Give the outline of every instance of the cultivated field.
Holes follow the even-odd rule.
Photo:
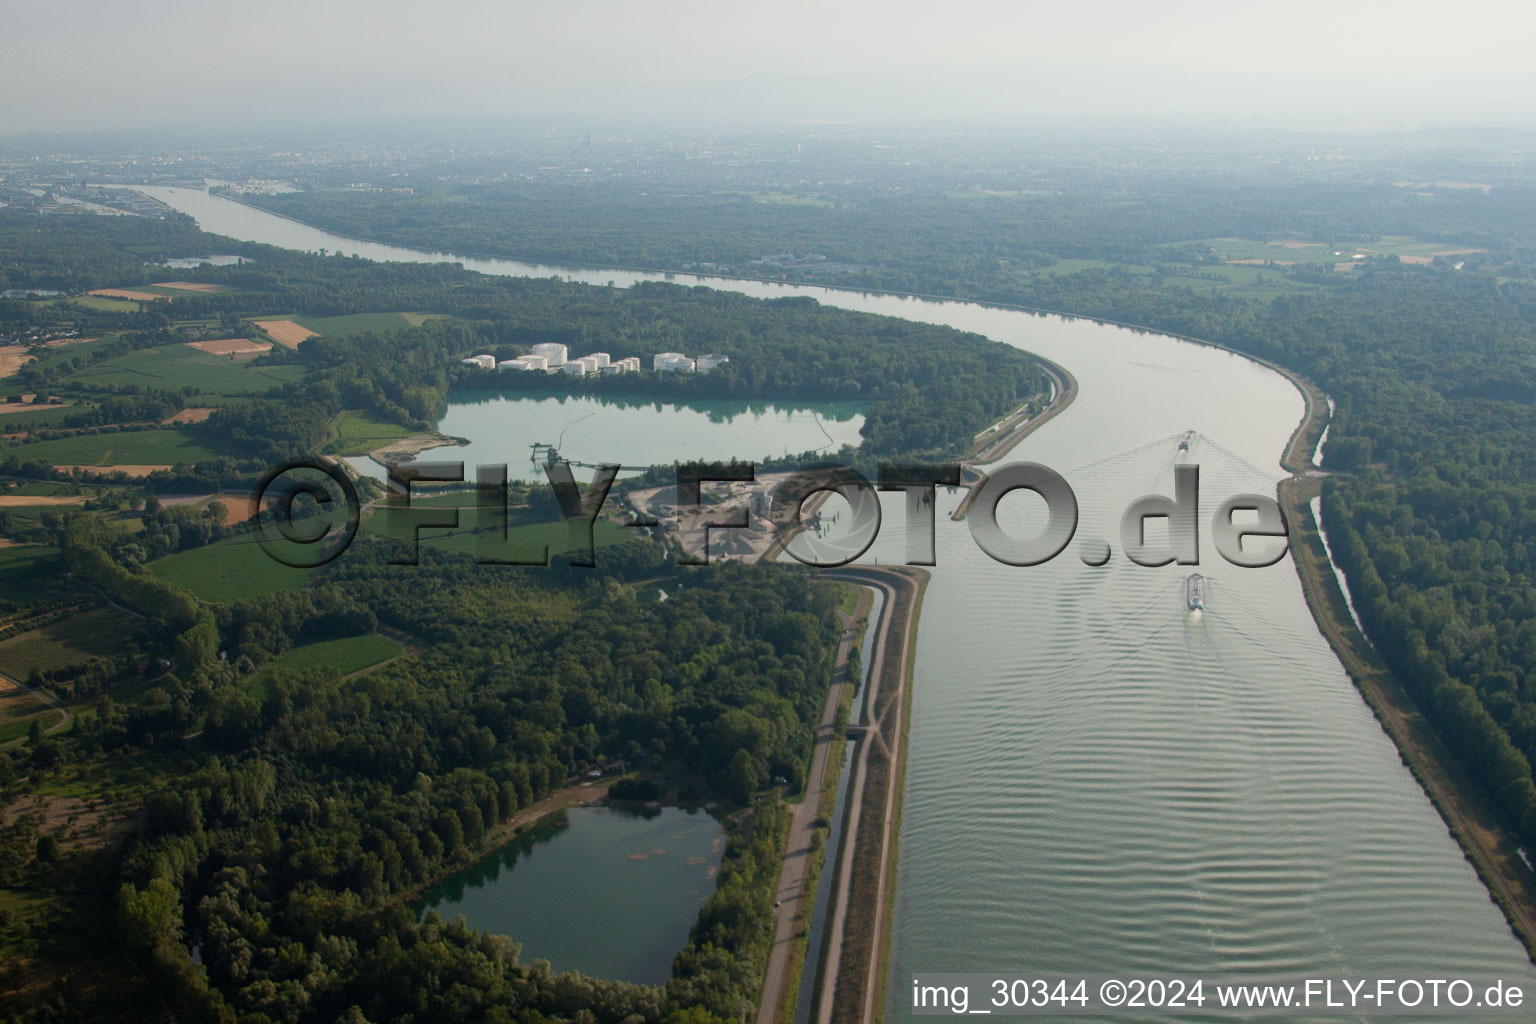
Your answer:
[[[90,385],[145,386],[175,390],[191,387],[202,393],[204,402],[210,396],[259,395],[303,376],[304,369],[298,366],[254,367],[239,361],[180,344],[132,352],[100,363],[71,376],[69,382]]]
[[[194,462],[217,458],[222,453],[206,445],[193,433],[181,429],[165,428],[97,434],[83,434],[19,446],[8,451],[23,461],[35,460],[50,462],[57,466],[77,466],[88,469],[121,468],[128,464],[166,466],[180,462]]]
[[[0,403],[0,417],[11,416],[22,413],[30,413],[34,414],[55,409],[67,409],[72,407],[72,403],[64,402],[52,404],[37,405],[22,403]]]
[[[0,678],[0,743],[7,743],[25,736],[33,718],[40,719],[45,729],[55,725],[61,720],[59,711],[46,700],[8,679]]]
[[[399,655],[402,651],[400,644],[390,638],[377,634],[364,635],[308,644],[291,649],[268,664],[265,669],[303,669],[329,667],[344,675],[359,671]]]
[[[34,357],[28,354],[28,347],[23,345],[11,345],[9,346],[0,346],[0,377],[7,377],[15,373],[28,363],[32,361]]]
[[[115,657],[125,649],[129,640],[140,627],[140,620],[133,615],[108,607],[87,611],[23,634],[0,643],[0,671],[17,679],[24,679],[33,668],[49,671],[97,657]]]
[[[1351,269],[1337,263],[1354,263],[1357,255],[1364,258],[1396,256],[1405,263],[1429,264],[1437,257],[1452,257],[1476,254],[1484,250],[1448,248],[1442,243],[1423,242],[1409,237],[1389,236],[1372,243],[1336,246],[1320,241],[1280,240],[1267,242],[1240,238],[1218,238],[1202,240],[1227,265],[1259,265],[1270,262],[1281,265],[1336,263],[1337,269]]]
[[[233,291],[234,289],[226,285],[210,283],[202,283],[179,281],[155,282],[152,287],[202,293],[216,293]]]
[[[210,502],[216,501],[222,504],[225,509],[223,524],[227,526],[254,518],[259,510],[259,504],[254,494],[225,492],[211,496]]]
[[[182,410],[161,421],[163,425],[172,425],[204,422],[217,410],[213,407],[191,407]]]
[[[224,508],[223,525],[229,525],[249,519],[255,516],[258,510],[256,498],[253,494],[242,492],[220,492],[211,494],[172,496],[162,496],[161,501],[163,506],[190,506],[206,510],[210,506],[217,501]]]
[[[0,599],[22,603],[34,602],[50,594],[57,595],[65,588],[58,570],[58,548],[34,544],[24,544],[0,550]],[[24,509],[18,516],[37,514]]]
[[[76,495],[68,496],[6,494],[0,496],[0,509],[39,507],[51,507],[77,505],[82,505],[93,496],[89,495]]]
[[[308,338],[317,336],[318,332],[303,326],[293,320],[280,319],[276,320],[255,320],[254,324],[279,343],[287,347],[296,349],[300,343]]]
[[[161,301],[167,299],[167,296],[144,291],[125,289],[96,289],[87,293],[88,295],[102,297],[135,301]]]
[[[343,337],[363,332],[385,333],[419,325],[426,316],[419,314],[406,314],[398,312],[382,312],[344,315],[331,317],[296,317],[294,321],[313,332],[330,337]]]
[[[189,347],[214,355],[245,355],[254,356],[268,352],[272,347],[270,343],[254,341],[246,338],[232,338],[184,343]]]
[[[282,590],[300,589],[307,584],[311,570],[286,566],[270,557],[251,537],[245,536],[174,554],[154,562],[147,566],[151,572],[189,590],[202,600],[218,603],[226,603]]]

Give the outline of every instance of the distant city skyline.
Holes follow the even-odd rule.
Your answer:
[[[344,118],[635,116],[753,120],[1043,120],[1079,116],[1292,117],[1308,122],[1384,119],[1392,123],[1531,122],[1536,110],[1536,65],[1526,52],[1536,17],[1525,5],[1478,0],[1453,7],[1419,2],[1295,3],[1280,6],[1189,0],[1153,5],[1098,1],[1069,5],[992,1],[939,5],[904,1],[827,5],[791,0],[772,9],[675,0],[640,5],[604,0],[569,6],[454,1],[428,9],[395,1],[302,4],[280,0],[254,7],[150,0],[123,10],[73,0],[8,3],[0,57],[8,71],[0,134],[207,126]]]

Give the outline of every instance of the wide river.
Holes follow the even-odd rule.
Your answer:
[[[966,304],[678,275],[666,278],[759,296],[812,295],[827,305],[952,325],[1039,353],[1072,370],[1082,387],[1076,402],[1007,457],[1042,462],[1068,477],[1083,511],[1076,540],[1044,567],[1013,568],[993,562],[972,543],[965,523],[938,522],[938,558],[919,629],[887,1010],[907,1017],[911,974],[949,971],[1179,971],[1443,976],[1473,970],[1508,972],[1536,986],[1536,972],[1441,820],[1342,670],[1311,618],[1289,558],[1267,569],[1238,569],[1220,560],[1208,543],[1210,515],[1225,496],[1274,490],[1280,454],[1304,410],[1300,395],[1280,376],[1241,357],[1178,340],[1109,326]],[[502,260],[471,259],[355,241],[187,189],[144,190],[196,218],[204,230],[295,249],[337,251],[377,260],[458,262],[487,274],[550,276],[621,287],[662,275],[561,269]],[[1205,613],[1186,612],[1181,569],[1135,567],[1118,550],[1118,514],[1137,495],[1172,492],[1179,434],[1200,432],[1187,460],[1201,464],[1202,570],[1210,579]],[[886,528],[868,558],[901,560],[900,507],[887,503]],[[1083,538],[1109,538],[1117,550],[1107,566],[1090,569],[1077,556]],[[1022,535],[1037,510],[1017,496],[1002,508]]]

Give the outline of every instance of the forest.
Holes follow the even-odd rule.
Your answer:
[[[1529,278],[1536,273],[1536,243],[1522,226],[1536,223],[1536,186],[1511,185],[1490,192],[1441,190],[1432,200],[1380,182],[1252,182],[1228,173],[1165,174],[1125,171],[1105,181],[1081,175],[1051,182],[1050,190],[1018,197],[981,194],[958,199],[935,186],[907,190],[830,187],[807,195],[820,203],[761,203],[738,191],[701,195],[698,187],[667,190],[664,185],[583,187],[518,184],[431,188],[413,196],[329,190],[247,198],[253,205],[351,236],[479,255],[672,270],[704,268],[740,276],[795,280],[996,301],[1029,272],[1084,259],[1130,264],[1187,262],[1204,254],[1203,239],[1315,239],[1342,247],[1399,235],[1480,249],[1470,263]],[[827,262],[781,265],[761,260],[780,253],[822,255]],[[1306,274],[1308,270],[1273,266],[1275,275]]]
[[[64,238],[22,260],[31,276],[56,286],[122,284],[119,260],[99,253],[105,248],[126,259],[176,238],[192,252],[216,246],[249,258],[245,265],[201,268],[193,277],[235,290],[177,298],[171,307],[179,319],[220,318],[232,332],[251,318],[290,308],[321,317],[405,308],[444,315],[415,329],[310,339],[294,354],[274,350],[265,361],[295,361],[310,371],[301,382],[225,409],[204,427],[243,453],[267,460],[322,447],[328,421],[343,409],[357,409],[419,430],[431,426],[450,386],[488,388],[571,387],[565,377],[532,380],[460,373],[459,358],[482,349],[505,355],[519,354],[538,341],[560,341],[579,351],[603,350],[618,358],[670,350],[722,353],[732,361],[707,376],[636,379],[590,385],[672,397],[831,398],[869,402],[865,433],[868,454],[960,454],[974,434],[1044,388],[1044,378],[1026,355],[1009,346],[949,328],[822,307],[812,299],[759,300],[722,292],[657,283],[615,290],[558,281],[483,276],[452,265],[379,264],[348,258],[314,256],[166,228],[186,218],[142,222],[143,239],[120,227],[107,230],[78,217],[59,229]],[[72,376],[129,348],[171,345],[187,340],[156,310],[124,315],[119,327],[140,332],[88,354],[43,360],[20,371],[19,385],[33,392],[67,390]],[[0,302],[0,332],[87,313],[74,303],[49,304]],[[24,217],[0,215],[0,251],[19,252],[33,230]],[[3,454],[25,464],[25,450]],[[227,478],[228,468],[212,470],[212,479]]]
[[[400,542],[371,538],[308,589],[208,609],[169,583],[127,573],[118,565],[132,538],[79,513],[61,525],[64,556],[73,571],[144,614],[151,632],[170,637],[175,671],[157,680],[150,699],[120,706],[109,693],[76,727],[0,759],[0,782],[24,774],[31,790],[66,769],[132,764],[176,785],[151,787],[143,822],[122,854],[119,878],[81,909],[116,921],[111,937],[179,1019],[261,1021],[590,1020],[608,1022],[745,1020],[751,1015],[766,948],[786,818],[775,796],[759,797],[772,776],[801,780],[831,667],[837,598],[828,585],[770,567],[734,565],[694,572],[677,566],[658,545],[631,540],[596,569],[489,570],[469,556],[431,552],[409,573],[388,565]],[[514,945],[407,910],[411,891],[479,855],[496,826],[595,764],[621,757],[650,771],[670,773],[729,800],[731,838],[720,876],[666,987],[654,988],[550,973],[547,963],[521,963]],[[416,653],[351,679],[329,669],[298,672],[266,667],[293,645],[380,630],[411,637]],[[9,884],[44,889],[67,884],[56,848],[11,829]],[[674,598],[641,605],[633,582],[676,576]],[[81,997],[60,984],[33,1004],[45,1020],[47,1006],[78,1012]],[[130,1003],[95,1019],[137,1019]]]

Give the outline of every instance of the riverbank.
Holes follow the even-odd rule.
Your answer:
[[[1282,367],[1266,364],[1287,378],[1303,395],[1307,408],[1280,461],[1293,475],[1279,483],[1278,496],[1290,530],[1290,552],[1308,606],[1318,627],[1363,698],[1446,825],[1534,963],[1536,956],[1536,876],[1528,867],[1483,790],[1460,760],[1448,749],[1410,695],[1354,623],[1312,511],[1311,501],[1320,495],[1322,479],[1328,475],[1312,463],[1312,455],[1329,418],[1326,396],[1311,382]]]
[[[434,431],[413,434],[367,452],[369,458],[387,470],[398,463],[411,461],[424,451],[445,447],[468,445],[468,439],[448,435]]]
[[[881,590],[885,597],[869,668],[869,692],[865,697],[863,721],[849,729],[859,742],[852,761],[847,816],[834,879],[816,1002],[810,1019],[820,1024],[836,1020],[872,1020],[881,1015],[896,864],[908,721],[907,709],[913,677],[913,657],[921,598],[929,573],[915,568],[860,567],[829,570],[829,577]]]
[[[1073,403],[1079,392],[1077,379],[1068,370],[1034,353],[1030,353],[1055,384],[1055,395],[1050,404],[1040,414],[1016,423],[1001,436],[987,445],[973,456],[962,461],[962,485],[970,489],[950,518],[958,521],[964,519],[975,497],[989,476],[976,466],[993,463],[1005,455],[1036,430],[1066,410]],[[1001,428],[1010,417],[1002,421],[992,429]]]

